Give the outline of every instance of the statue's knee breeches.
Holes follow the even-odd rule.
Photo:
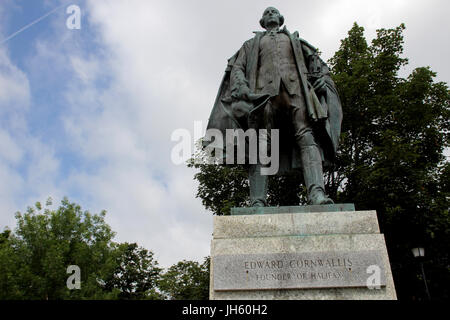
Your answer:
[[[292,114],[292,120],[294,131],[296,141],[300,148],[310,146],[317,146],[317,144],[314,137],[312,128],[307,118],[306,112],[306,108],[303,106],[299,107],[293,106],[291,116]]]

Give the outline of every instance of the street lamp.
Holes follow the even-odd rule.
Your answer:
[[[412,252],[415,258],[417,258],[419,261],[422,273],[423,278],[425,285],[426,293],[429,300],[431,300],[431,298],[428,287],[424,270],[423,266],[423,262],[425,254],[425,249],[421,247],[417,247],[412,249]]]
[[[425,249],[420,247],[418,248],[414,248],[413,247],[412,252],[415,258],[420,258],[424,257],[425,253]]]

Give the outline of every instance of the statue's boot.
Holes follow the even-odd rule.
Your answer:
[[[267,202],[266,197],[267,199],[268,180],[268,176],[264,175],[261,175],[261,169],[262,165],[259,164],[251,165],[250,164],[249,173],[250,195],[251,207],[262,207],[267,206]]]
[[[303,169],[303,174],[308,194],[308,205],[321,205],[332,204],[334,203],[325,193],[322,164],[322,159],[318,147],[314,145],[310,146],[305,146],[301,147],[301,157]]]

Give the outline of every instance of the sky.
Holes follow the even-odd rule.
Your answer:
[[[106,221],[117,234],[115,242],[134,242],[154,252],[156,260],[165,268],[184,259],[198,261],[209,255],[213,224],[212,214],[203,207],[200,199],[196,198],[197,184],[193,179],[195,170],[175,164],[170,154],[177,143],[170,138],[176,130],[184,129],[191,133],[194,143],[194,123],[200,120],[205,128],[228,60],[253,33],[261,29],[259,20],[266,6],[276,6],[284,16],[287,28],[320,49],[325,60],[331,58],[355,22],[364,27],[367,39],[372,40],[378,28],[393,28],[405,22],[405,57],[409,58],[409,65],[400,71],[405,78],[415,67],[430,66],[437,74],[436,81],[450,82],[450,45],[448,40],[450,8],[449,0],[367,0],[219,1],[195,0],[191,1],[113,0],[1,0],[0,5],[0,232],[6,227],[15,228],[15,211],[24,212],[28,206],[52,196],[55,208],[65,196],[92,213],[107,210]],[[67,20],[73,22],[73,11],[66,11],[71,4],[80,8],[80,28],[68,28]]]

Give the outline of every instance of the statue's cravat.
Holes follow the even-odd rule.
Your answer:
[[[274,30],[267,31],[266,34],[273,38],[275,38],[277,34],[278,33],[283,32],[283,30],[277,29],[272,29]]]

